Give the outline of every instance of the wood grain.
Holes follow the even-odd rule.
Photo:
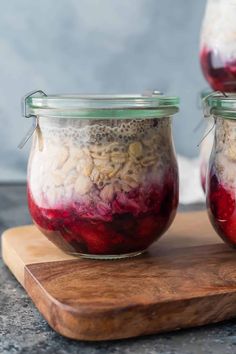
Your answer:
[[[10,269],[22,286],[24,286],[24,269],[26,264],[40,263],[67,260],[75,259],[75,257],[64,253],[48,240],[34,225],[29,225],[25,226],[17,227],[6,230],[2,235],[2,255],[4,262]]]
[[[84,260],[65,255],[53,245],[39,232],[32,226],[8,230],[3,236],[3,254],[5,262],[22,283],[29,295],[52,328],[63,335],[73,339],[90,340],[107,340],[125,338],[155,333],[222,321],[236,316],[236,255],[234,250],[223,244],[211,227],[205,212],[179,213],[173,225],[164,237],[150,248],[149,252],[137,258],[115,261]]]
[[[224,244],[195,247],[190,251],[186,249],[178,249],[174,254],[156,257],[148,254],[138,258],[121,261],[99,261],[77,260],[30,265],[26,267],[25,280],[25,287],[38,308],[52,327],[58,332],[70,338],[88,340],[103,340],[125,338],[195,326],[219,321],[236,316],[236,261],[235,252]]]

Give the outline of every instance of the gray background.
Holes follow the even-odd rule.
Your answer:
[[[1,146],[0,151],[0,180],[16,181],[25,179],[27,160],[30,144],[22,151],[18,151],[16,146],[31,123],[20,116],[20,98],[29,91],[42,88],[46,93],[87,93],[142,92],[146,89],[156,88],[166,93],[179,95],[181,99],[181,111],[174,123],[174,135],[177,151],[187,156],[195,156],[198,152],[197,145],[202,131],[193,134],[193,130],[200,118],[201,113],[197,106],[197,97],[200,91],[208,87],[200,72],[198,57],[199,33],[205,5],[205,0],[127,0],[50,0],[31,1],[27,0],[3,0],[1,4],[0,21],[0,117],[1,128],[0,133]]]

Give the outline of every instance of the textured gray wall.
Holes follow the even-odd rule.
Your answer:
[[[1,1],[0,23],[0,121],[1,125],[0,136],[1,145],[0,154],[0,180],[15,180],[24,179],[25,175],[29,146],[22,151],[16,149],[17,144],[31,123],[20,116],[20,99],[26,92],[39,88],[48,93],[61,92],[65,93],[86,92],[111,93],[118,92],[141,92],[148,88],[155,88],[167,93],[181,95],[181,111],[174,123],[174,134],[177,151],[188,156],[196,155],[200,132],[193,134],[193,128],[197,123],[201,114],[197,107],[197,93],[207,86],[202,77],[198,61],[198,52],[199,32],[205,4],[205,0],[130,0],[126,1],[116,0],[42,0],[38,1],[20,0]]]

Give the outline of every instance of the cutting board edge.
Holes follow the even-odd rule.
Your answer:
[[[21,228],[19,227],[15,227],[17,228],[12,228],[7,230],[2,234],[1,238],[2,258],[5,265],[9,268],[11,272],[22,286],[24,287],[24,279],[25,265],[21,258],[17,253],[14,248],[12,248],[8,239],[9,230],[10,231],[15,230]]]
[[[58,301],[47,293],[30,271],[30,267],[25,266],[25,289],[39,311],[47,321],[51,328],[61,335],[71,339],[91,341],[117,340],[162,333],[195,327],[224,321],[236,317],[236,291],[228,292],[196,297],[187,299],[178,299],[165,302],[155,303],[151,305],[144,306],[140,305],[111,310],[94,313],[90,311],[76,311],[71,307]],[[140,328],[132,324],[133,321],[140,324],[145,323],[145,328]],[[199,321],[198,315],[198,311],[207,315]],[[211,300],[210,308],[213,312],[209,311],[209,299]],[[174,308],[177,309],[177,314],[172,312]],[[151,323],[147,325],[147,317]],[[118,329],[115,325],[120,322]],[[232,310],[232,303],[235,305]],[[106,330],[104,330],[104,322],[105,324]],[[125,328],[123,333],[121,328]],[[47,309],[50,308],[50,313]],[[92,329],[95,329],[95,334]],[[127,333],[127,326],[129,330]],[[172,325],[165,324],[170,323]]]

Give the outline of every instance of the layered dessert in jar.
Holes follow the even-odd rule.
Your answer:
[[[210,219],[216,231],[226,242],[235,247],[236,243],[236,122],[233,111],[231,111],[230,116],[225,117],[224,112],[220,115],[215,116],[216,123],[215,132],[215,136],[213,150],[211,155],[209,169],[207,179],[207,206]],[[227,98],[221,98],[226,102]]]
[[[208,0],[202,28],[200,52],[200,59],[201,65],[204,75],[211,87],[215,90],[230,92],[236,92],[236,23],[235,19],[236,7],[236,0]]]
[[[55,244],[66,252],[92,258],[118,258],[135,255],[142,252],[165,232],[174,218],[178,203],[178,171],[172,142],[170,117],[137,119],[103,119],[39,117],[39,125],[35,134],[28,170],[28,197],[29,209],[34,222],[45,235]]]

